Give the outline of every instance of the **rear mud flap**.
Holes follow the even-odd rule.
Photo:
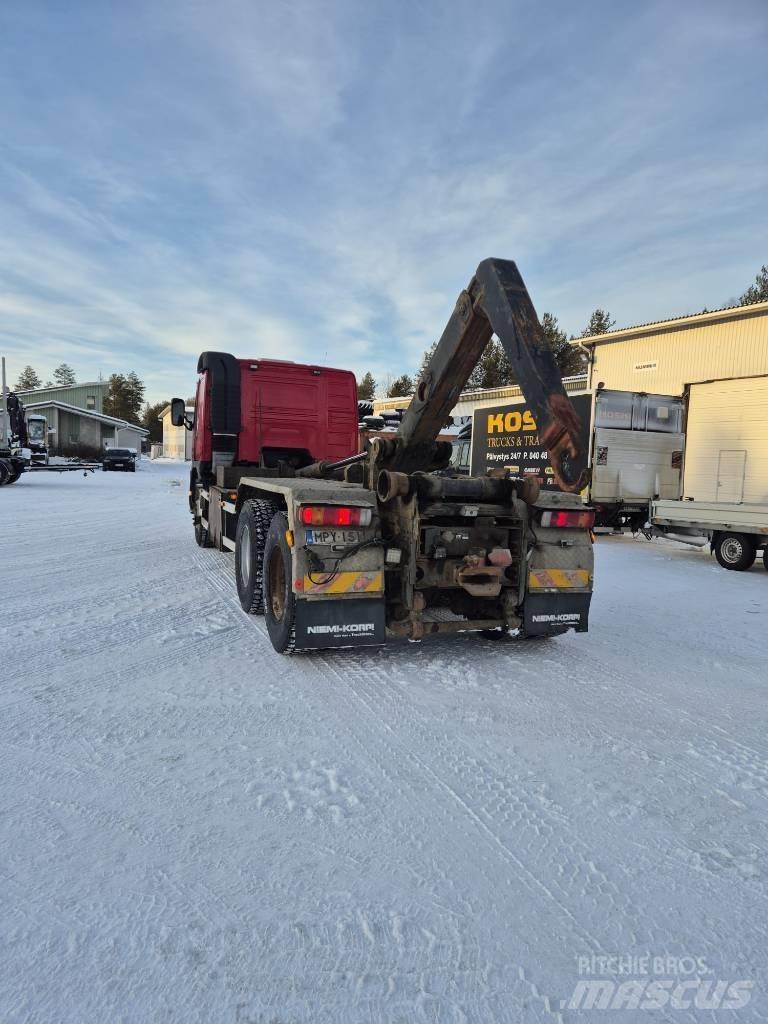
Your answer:
[[[385,644],[385,604],[382,598],[368,598],[340,600],[296,600],[295,624],[296,649],[303,650],[381,645]]]
[[[524,609],[524,632],[529,635],[542,635],[571,628],[578,632],[588,632],[588,616],[591,597],[591,593],[577,593],[559,592],[533,593],[529,592],[525,600]]]

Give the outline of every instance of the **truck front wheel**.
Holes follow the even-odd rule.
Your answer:
[[[296,600],[292,586],[292,554],[286,538],[289,523],[284,513],[278,513],[273,519],[268,533],[264,550],[264,564],[265,621],[272,645],[279,654],[292,651],[295,646],[295,616]]]
[[[276,505],[269,500],[248,500],[243,506],[239,514],[236,531],[235,562],[236,582],[239,599],[244,610],[251,614],[264,614],[264,604],[263,570],[265,546],[270,525],[275,514],[278,510]]]
[[[752,567],[756,557],[756,547],[754,541],[749,535],[737,533],[720,533],[713,544],[716,559],[722,567],[729,570],[742,571]]]
[[[194,514],[194,535],[196,543],[199,547],[204,548],[211,547],[208,528],[203,525],[202,520],[203,509],[201,496],[198,489],[198,491],[195,497]]]

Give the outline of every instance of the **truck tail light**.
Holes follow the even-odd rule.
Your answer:
[[[595,517],[594,510],[584,511],[562,511],[544,511],[541,516],[541,527],[593,529]]]
[[[370,508],[341,506],[336,505],[314,506],[302,506],[300,510],[300,518],[303,525],[308,526],[336,526],[341,527],[370,526],[372,514]]]

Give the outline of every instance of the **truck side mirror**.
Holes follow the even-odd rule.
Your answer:
[[[172,425],[178,427],[185,426],[185,413],[186,409],[184,400],[180,398],[173,398],[171,401],[171,421]]]

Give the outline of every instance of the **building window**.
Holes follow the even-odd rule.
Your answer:
[[[86,395],[86,410],[95,410],[96,406],[96,397],[93,395]]]

